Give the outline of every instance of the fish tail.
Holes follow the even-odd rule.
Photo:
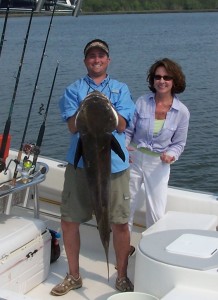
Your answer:
[[[104,247],[106,258],[107,265],[108,277],[108,283],[109,281],[109,261],[108,257],[109,255],[108,254],[109,250],[108,252],[108,247]]]

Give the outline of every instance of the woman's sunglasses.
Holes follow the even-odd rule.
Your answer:
[[[154,80],[161,80],[162,77],[164,81],[169,81],[173,79],[173,77],[168,75],[160,76],[162,75],[154,75]]]

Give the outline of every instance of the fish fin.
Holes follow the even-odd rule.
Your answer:
[[[74,167],[76,170],[79,161],[82,156],[82,142],[80,137],[77,144],[77,146],[74,159]]]
[[[111,142],[111,148],[123,161],[124,163],[125,161],[125,155],[119,143],[115,137],[113,136],[115,135],[112,135]]]

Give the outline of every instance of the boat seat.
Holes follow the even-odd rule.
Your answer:
[[[218,253],[217,248],[218,240],[217,231],[207,230],[185,229],[177,229],[157,232],[143,236],[137,247],[135,266],[134,291],[152,294],[161,300],[218,300],[218,275],[217,271],[218,267]],[[182,286],[181,294],[177,289]],[[211,291],[209,292],[207,298],[207,291]]]
[[[217,300],[218,298],[218,292],[199,288],[200,289],[182,286],[178,286],[173,289],[163,297],[159,300],[185,300],[183,299],[188,300]]]
[[[142,236],[156,232],[161,231],[179,229],[189,229],[210,230],[214,231],[217,229],[218,221],[218,216],[210,214],[191,213],[187,212],[169,211],[164,215],[164,217],[159,220],[154,224],[142,233]]]

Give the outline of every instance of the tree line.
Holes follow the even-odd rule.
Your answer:
[[[82,11],[85,12],[130,12],[132,11],[137,12],[146,11],[153,11],[151,10],[157,11],[170,10],[174,11],[181,10],[211,10],[218,9],[218,0],[210,0],[204,1],[206,0],[149,0],[151,1],[145,0],[83,0]]]

